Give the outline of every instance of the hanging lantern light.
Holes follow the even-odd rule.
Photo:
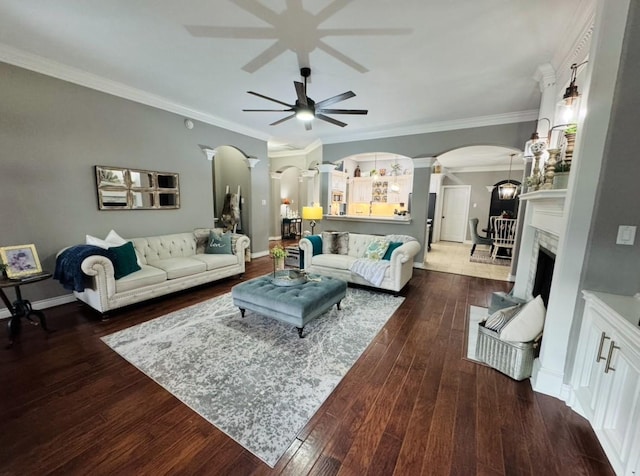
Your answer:
[[[508,178],[507,182],[499,185],[498,188],[498,195],[499,199],[504,200],[511,200],[516,198],[519,192],[519,186],[514,183],[512,183],[510,178],[511,176],[512,161],[515,154],[510,154],[510,162]]]

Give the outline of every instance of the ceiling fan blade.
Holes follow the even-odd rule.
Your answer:
[[[276,99],[251,91],[247,91],[247,93],[251,94],[264,99],[281,104],[290,108],[291,108],[295,107],[292,105]]]
[[[316,111],[320,113],[331,114],[353,114],[366,115],[368,112],[368,110],[358,109],[316,109]]]
[[[343,93],[321,101],[316,104],[316,109],[321,108],[356,96],[356,94],[352,91],[348,91]]]
[[[299,104],[302,106],[306,107],[308,106],[305,88],[303,83],[294,80],[294,84]]]
[[[246,112],[288,112],[294,110],[290,108],[288,109],[244,109],[241,111]]]
[[[305,125],[305,130],[310,131],[308,130],[312,130],[312,126],[311,122],[306,122]]]
[[[270,124],[272,126],[277,125],[288,120],[293,118],[294,116],[295,118],[295,114],[293,114],[291,115],[276,121]]]
[[[347,126],[347,124],[338,120],[332,118],[319,113],[317,111],[315,117],[338,126],[343,127]]]

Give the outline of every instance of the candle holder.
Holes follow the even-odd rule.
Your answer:
[[[559,155],[561,150],[557,148],[552,149],[548,149],[549,157],[545,165],[545,169],[543,177],[543,183],[540,188],[542,190],[549,190],[553,188],[553,184],[555,172],[555,168],[557,163],[557,159]]]

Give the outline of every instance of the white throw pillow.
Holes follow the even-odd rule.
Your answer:
[[[529,342],[533,340],[541,334],[543,329],[546,311],[541,295],[525,304],[522,308],[504,327],[500,333],[499,338],[504,341],[519,342]]]
[[[91,245],[106,249],[113,247],[121,246],[127,243],[128,241],[120,236],[112,229],[108,234],[104,240],[95,237],[90,235],[86,235],[85,244]],[[137,250],[135,250],[136,255],[136,259],[138,266],[142,266],[142,262],[139,255]]]
[[[90,235],[86,235],[86,239],[85,242],[87,245],[91,245],[99,247],[104,249],[108,249],[112,244],[111,244],[106,241]]]

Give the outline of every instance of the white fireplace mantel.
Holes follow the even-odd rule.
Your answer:
[[[526,221],[523,225],[533,227],[560,237],[564,228],[564,207],[567,190],[543,190],[527,193],[520,196],[520,201],[527,201]]]

